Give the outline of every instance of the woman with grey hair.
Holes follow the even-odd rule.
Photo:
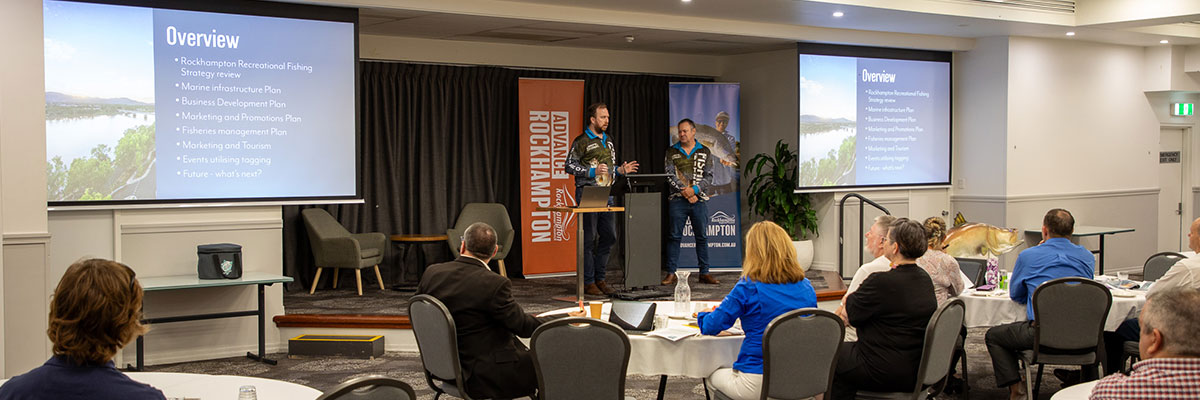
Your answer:
[[[931,278],[915,261],[927,251],[926,232],[921,223],[901,217],[890,225],[883,247],[884,256],[891,261],[891,270],[873,274],[866,278],[857,291],[847,297],[845,304],[847,322],[858,330],[858,342],[845,342],[839,351],[832,393],[832,399],[853,399],[857,390],[884,392],[903,392],[912,390],[921,356],[926,326],[937,305]]]

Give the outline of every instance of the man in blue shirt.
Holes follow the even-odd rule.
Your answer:
[[[1071,243],[1068,239],[1073,232],[1074,220],[1070,212],[1063,209],[1052,209],[1043,217],[1042,242],[1021,252],[1016,262],[1009,287],[1011,300],[1026,305],[1028,320],[989,328],[986,334],[985,341],[992,360],[997,387],[1009,386],[1011,399],[1021,398],[1020,368],[1018,362],[1021,350],[1032,350],[1034,343],[1032,297],[1036,288],[1046,281],[1066,277],[1094,278],[1094,259],[1091,252],[1084,247]]]

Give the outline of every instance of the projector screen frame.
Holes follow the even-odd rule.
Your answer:
[[[951,188],[953,180],[953,138],[954,134],[953,115],[953,52],[866,46],[841,45],[807,42],[797,42],[796,50],[797,70],[797,78],[800,74],[799,56],[811,55],[887,59],[911,61],[944,62],[948,64],[947,84],[950,89],[947,112],[947,181],[943,182],[887,184],[857,185],[818,187],[811,186],[805,187],[800,186],[800,163],[797,159],[795,187],[793,193],[816,193],[895,190]],[[802,113],[798,110],[802,97],[799,79],[797,79],[796,91],[797,97],[796,111],[797,135],[800,127]]]
[[[306,4],[269,2],[257,0],[206,0],[202,2],[183,0],[52,0],[61,2],[95,4],[216,13],[350,23],[352,27],[353,51],[353,70],[354,160],[355,194],[339,196],[207,198],[200,199],[188,198],[121,200],[56,201],[47,200],[47,211],[114,209],[169,208],[246,206],[320,204],[348,204],[363,203],[361,143],[360,136],[362,127],[359,88],[360,77],[359,26],[358,9],[354,8]]]

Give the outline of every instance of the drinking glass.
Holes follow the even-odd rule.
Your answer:
[[[256,387],[252,385],[244,385],[239,388],[238,400],[257,400],[256,393]]]

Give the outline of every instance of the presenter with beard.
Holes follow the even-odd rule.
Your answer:
[[[609,123],[609,112],[605,103],[594,103],[588,107],[585,113],[588,117],[589,123],[583,134],[576,137],[572,143],[564,168],[566,172],[574,176],[576,188],[576,199],[581,199],[583,186],[610,186],[617,176],[638,172],[638,161],[628,161],[615,168],[617,161],[615,146],[607,130]],[[580,213],[584,236],[584,275],[585,293],[589,295],[609,295],[616,292],[605,283],[605,272],[611,248],[616,242],[616,235],[612,212]]]

